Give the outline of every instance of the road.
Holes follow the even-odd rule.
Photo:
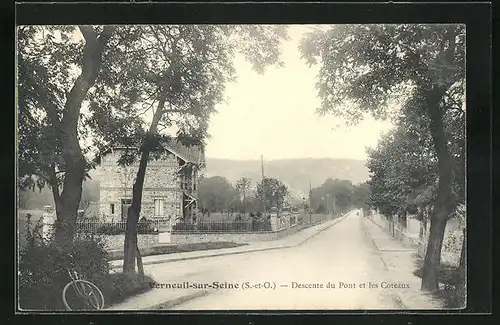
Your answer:
[[[368,234],[364,232],[360,217],[353,212],[343,220],[296,247],[284,249],[177,262],[146,266],[146,272],[152,275],[159,284],[177,283],[185,281],[198,285],[218,283],[228,288],[209,289],[205,295],[169,308],[175,310],[287,310],[354,309],[401,309],[390,289],[384,288],[390,281],[381,259]],[[183,289],[164,289],[153,290],[184,290]]]

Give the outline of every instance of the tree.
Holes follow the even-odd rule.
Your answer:
[[[434,149],[437,156],[439,178],[436,198],[432,211],[429,243],[424,265],[422,281],[422,289],[431,291],[438,290],[437,268],[440,263],[440,255],[446,223],[453,209],[453,200],[452,183],[455,176],[452,170],[452,161],[443,119],[447,110],[462,110],[465,69],[465,27],[460,25],[349,25],[335,26],[326,31],[316,30],[303,40],[300,47],[304,58],[311,64],[316,64],[321,59],[321,66],[318,78],[318,93],[322,100],[320,113],[331,113],[345,118],[352,123],[358,123],[366,113],[371,113],[377,118],[386,118],[390,112],[388,108],[391,101],[408,93],[415,102],[414,108],[420,113],[427,116]]]
[[[209,215],[214,212],[222,212],[229,209],[231,205],[237,196],[237,192],[226,178],[218,176],[205,178],[200,182],[198,190],[200,208],[207,211]]]
[[[342,180],[329,178],[319,187],[312,189],[311,196],[311,209],[317,210],[320,204],[323,204],[325,210],[333,211],[337,209],[343,211],[347,210],[351,205],[351,196],[353,195],[354,187],[351,181],[347,180]]]
[[[351,201],[352,205],[358,208],[360,208],[366,213],[369,209],[369,201],[371,193],[371,190],[369,185],[368,182],[364,182],[354,186],[353,192],[351,197]]]
[[[137,222],[140,214],[143,183],[148,161],[160,157],[170,141],[178,141],[187,146],[203,146],[203,140],[208,136],[207,131],[210,116],[215,112],[215,105],[224,100],[225,83],[235,80],[233,63],[234,54],[238,51],[253,63],[254,70],[262,73],[266,66],[272,64],[283,65],[279,60],[279,46],[281,39],[287,38],[285,27],[234,25],[164,25],[159,26],[120,26],[120,37],[114,40],[112,50],[106,56],[102,74],[107,82],[105,87],[94,89],[91,121],[99,127],[97,146],[102,157],[113,146],[119,145],[129,148],[119,160],[119,164],[128,165],[139,159],[139,166],[133,186],[132,203],[128,210],[124,252],[124,272],[129,273],[135,271],[134,258],[139,252],[137,245]]]
[[[237,181],[236,185],[236,189],[243,201],[243,213],[246,213],[246,202],[247,194],[249,190],[251,185],[251,181],[250,179],[246,177],[242,177]]]
[[[258,198],[262,201],[265,196],[266,211],[269,211],[270,208],[275,207],[279,212],[283,206],[285,198],[289,192],[287,186],[282,183],[281,181],[276,178],[270,177],[265,177],[261,182],[257,183],[257,189],[256,193]]]
[[[88,26],[19,26],[18,31],[18,68],[17,72],[18,84],[19,148],[19,174],[21,188],[32,187],[36,184],[39,188],[51,186],[57,218],[56,225],[56,241],[63,247],[74,239],[77,213],[82,193],[82,184],[91,167],[79,142],[85,135],[85,126],[80,121],[82,103],[86,100],[89,90],[94,84],[102,66],[102,57],[115,26],[98,27]],[[79,33],[83,36],[84,42],[74,42],[74,36]]]

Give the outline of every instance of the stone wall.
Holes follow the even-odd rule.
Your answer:
[[[106,249],[110,250],[123,249],[125,236],[123,233],[119,235],[109,235],[105,236],[106,245]],[[153,246],[158,244],[158,234],[138,234],[137,236],[138,240],[138,244],[139,248],[143,248]]]
[[[462,245],[464,221],[462,222],[458,219],[450,219],[447,223],[444,236],[441,257],[442,263],[447,263],[457,266],[459,262]],[[424,225],[419,221],[410,217],[407,222],[408,227],[405,230],[396,223],[394,226],[394,235],[395,239],[399,240],[406,246],[410,248],[416,248],[419,255],[423,258],[425,257],[428,240],[428,235],[430,231],[430,222],[427,223],[426,229],[422,229],[422,233],[423,237],[419,237],[420,229]],[[371,220],[382,228],[391,233],[392,234],[390,222],[383,216],[379,214],[373,213],[370,217]],[[418,233],[417,230],[417,223],[418,225]]]

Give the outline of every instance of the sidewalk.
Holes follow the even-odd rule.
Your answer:
[[[300,231],[296,233],[277,240],[264,241],[251,243],[247,245],[231,248],[227,248],[212,250],[197,251],[158,255],[142,257],[143,265],[147,265],[172,262],[194,259],[220,256],[238,254],[261,251],[286,248],[296,246],[338,222],[347,216],[348,214],[344,215],[344,216],[318,224]],[[116,260],[111,262],[111,268],[114,270],[122,268],[123,260]]]
[[[420,291],[421,279],[413,274],[416,269],[416,259],[417,249],[408,249],[401,243],[395,239],[386,231],[368,219],[366,217],[363,222],[366,231],[370,236],[374,245],[377,249],[385,266],[389,273],[390,278],[396,283],[405,283],[410,288],[398,288],[393,291],[398,297],[402,305],[407,309],[443,309],[443,302],[437,299],[430,294]]]
[[[207,251],[200,251],[150,256],[143,258],[144,265],[158,264],[191,259],[195,259],[237,254],[293,247],[301,244],[347,217],[349,213],[341,217],[307,228],[289,236],[277,240],[261,242],[257,242],[244,246],[232,248]],[[196,289],[184,290],[177,290],[169,291],[168,297],[165,290],[156,290],[154,289],[130,298],[121,303],[105,308],[108,310],[152,310],[162,306],[162,308],[174,306],[189,300],[203,296],[209,293],[208,291]],[[114,261],[113,263],[115,268],[120,268],[123,261]],[[183,281],[189,281],[192,276],[183,276]]]

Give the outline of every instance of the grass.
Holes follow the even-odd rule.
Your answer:
[[[445,286],[433,294],[438,298],[442,299],[445,303],[445,308],[463,308],[464,300],[457,288],[459,284],[459,275],[457,267],[447,263],[442,263],[438,268],[438,281]],[[422,258],[418,257],[416,261],[416,269],[413,274],[421,278],[423,273],[423,264],[424,260]]]
[[[186,252],[220,249],[237,247],[247,245],[246,243],[224,242],[207,242],[205,243],[179,244],[180,245],[158,245],[149,247],[141,248],[142,257],[157,255],[170,254]],[[109,252],[111,260],[118,260],[123,258],[123,250],[113,250]]]

